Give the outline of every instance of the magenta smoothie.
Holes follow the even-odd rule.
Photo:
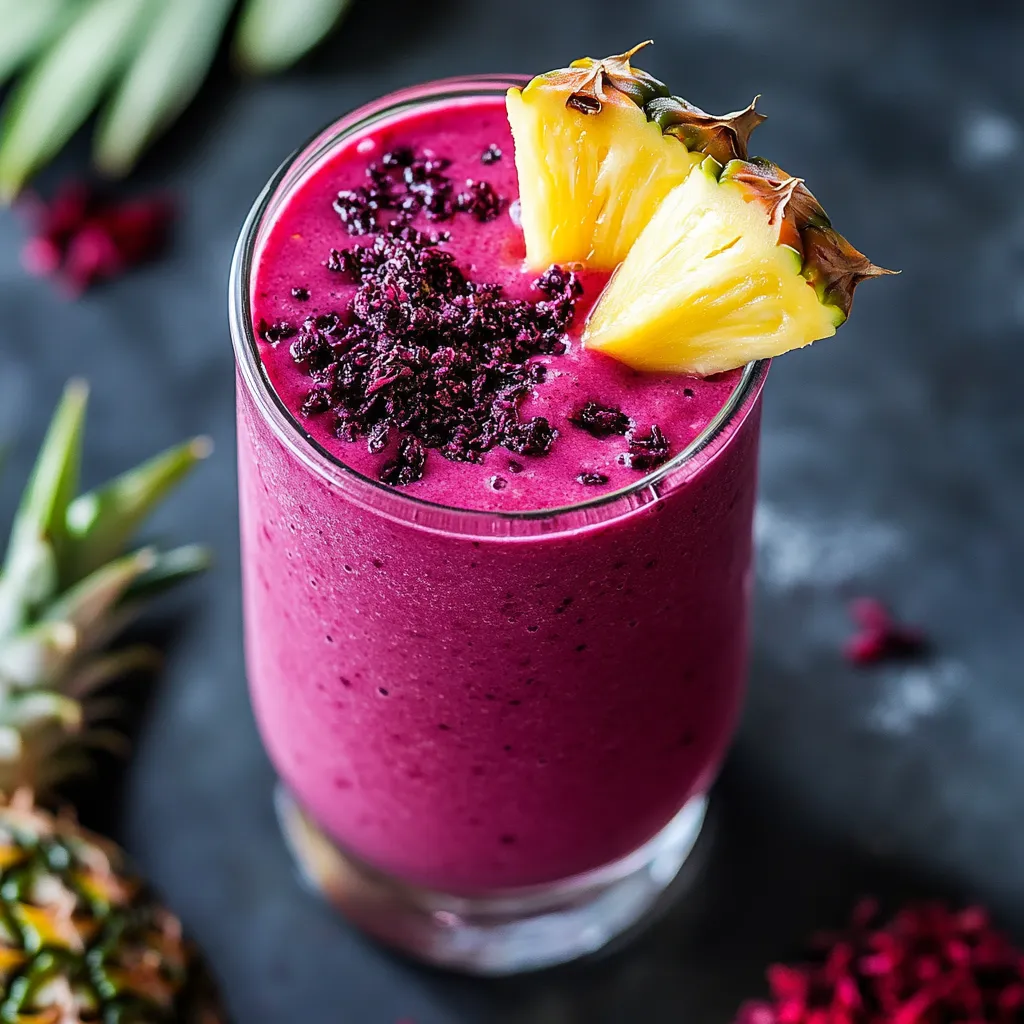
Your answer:
[[[428,106],[350,134],[278,201],[257,245],[251,283],[252,325],[266,382],[293,421],[286,441],[242,385],[239,390],[239,465],[248,669],[258,722],[277,771],[302,804],[343,849],[400,880],[456,894],[557,882],[611,863],[644,845],[713,780],[736,721],[745,669],[761,373],[737,371],[707,379],[641,374],[578,345],[579,334],[606,278],[565,268],[539,277],[524,270],[512,144],[501,98],[483,97]],[[407,428],[380,427],[385,412]],[[702,437],[700,450],[676,460]]]

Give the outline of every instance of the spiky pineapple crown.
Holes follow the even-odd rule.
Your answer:
[[[116,734],[100,726],[106,709],[92,695],[118,676],[153,664],[156,652],[143,645],[110,652],[105,650],[151,596],[202,570],[208,561],[204,550],[193,545],[162,551],[152,547],[131,548],[132,537],[145,518],[211,448],[207,439],[196,439],[169,450],[92,491],[77,495],[87,394],[85,383],[73,382],[64,391],[16,514],[0,576],[0,792],[11,793],[21,786],[42,792],[83,765],[82,745],[108,743]]]
[[[586,114],[599,114],[607,100],[605,88],[609,87],[621,93],[642,109],[649,120],[658,124],[663,133],[677,137],[690,151],[706,153],[722,163],[734,158],[746,159],[750,134],[767,118],[756,110],[757,96],[745,110],[718,116],[709,114],[680,97],[671,95],[668,86],[641,69],[632,67],[630,58],[654,41],[647,40],[620,54],[601,59],[583,58],[573,62],[567,70],[556,73],[562,82],[573,88],[565,105]]]
[[[748,143],[753,130],[767,118],[756,110],[757,96],[746,109],[717,117],[707,113],[678,96],[673,96],[666,85],[630,63],[633,55],[653,42],[648,39],[624,53],[597,60],[587,57],[573,62],[569,68],[555,73],[562,83],[572,88],[565,105],[584,114],[599,114],[608,100],[605,89],[615,89],[642,109],[649,120],[658,124],[663,133],[675,136],[692,152],[703,152],[715,162],[721,181],[733,181],[745,187],[753,198],[764,206],[770,222],[780,230],[779,243],[793,248],[801,256],[803,276],[811,283],[823,303],[838,308],[844,319],[849,315],[856,286],[868,278],[896,273],[876,266],[833,228],[821,204],[800,180],[764,158],[748,158]]]
[[[778,230],[778,243],[794,249],[801,257],[803,275],[814,288],[820,301],[841,311],[844,318],[849,316],[856,286],[868,278],[898,273],[875,265],[834,229],[822,206],[800,178],[794,177],[763,157],[749,160],[734,159],[720,169],[720,182],[735,182],[745,189],[751,198],[763,205],[770,224]]]

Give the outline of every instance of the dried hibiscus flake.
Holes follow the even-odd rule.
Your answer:
[[[634,469],[645,472],[655,468],[665,462],[670,454],[670,446],[667,438],[658,425],[654,424],[647,435],[640,435],[631,430],[627,436],[629,450],[625,457],[625,464]]]
[[[883,603],[874,598],[860,598],[851,603],[850,615],[858,627],[858,632],[848,640],[844,648],[844,654],[849,661],[858,665],[871,664],[890,659],[911,657],[922,654],[926,650],[927,640],[922,630],[897,622]]]
[[[633,421],[616,406],[606,406],[592,400],[586,402],[569,417],[570,422],[596,438],[601,439],[617,435],[626,435],[634,426]]]
[[[880,921],[877,902],[865,899],[855,910],[850,926],[841,933],[820,936],[815,945],[815,958],[803,964],[771,966],[767,974],[771,995],[770,1001],[749,1003],[742,1008],[735,1024],[984,1024],[1020,1024],[1024,1019],[1024,954],[991,925],[985,911],[977,907],[956,911],[935,903],[908,906],[886,921]]]
[[[23,265],[33,274],[57,277],[72,294],[79,294],[101,280],[110,279],[156,256],[166,244],[173,215],[173,205],[164,197],[114,201],[104,198],[83,183],[72,183],[63,187],[48,203],[34,196],[24,203],[34,232],[22,248]]]
[[[547,369],[537,358],[564,354],[566,336],[582,288],[576,274],[552,267],[533,283],[542,297],[535,301],[508,298],[501,286],[468,280],[451,253],[411,224],[395,222],[345,251],[331,250],[326,265],[357,286],[343,310],[304,319],[300,326],[286,321],[257,324],[258,336],[272,346],[291,336],[290,355],[312,384],[301,409],[305,415],[333,414],[335,435],[349,442],[364,437],[371,454],[383,452],[395,441],[398,454],[383,465],[378,478],[389,486],[408,486],[422,478],[430,449],[453,461],[481,462],[487,452],[501,445],[514,455],[541,456],[549,452],[559,433],[544,416],[521,417],[521,399],[543,380]],[[407,152],[399,150],[385,156],[382,166],[416,166]],[[429,171],[439,181],[441,171]]]

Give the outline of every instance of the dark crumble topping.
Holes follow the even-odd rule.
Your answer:
[[[657,424],[651,426],[649,434],[645,436],[639,436],[633,431],[628,436],[629,450],[625,457],[625,464],[634,469],[642,471],[648,471],[660,465],[668,459],[670,452],[669,442]]]
[[[496,219],[500,214],[504,205],[504,201],[489,183],[469,180],[466,184],[466,190],[458,194],[455,205],[458,211],[472,214],[478,221],[485,223]]]
[[[422,478],[426,458],[426,452],[423,445],[417,437],[407,436],[400,441],[396,458],[385,464],[380,473],[381,482],[394,486],[405,486]]]
[[[536,300],[511,299],[500,285],[468,280],[444,245],[450,234],[419,229],[412,221],[421,214],[428,221],[445,221],[463,212],[484,223],[498,218],[506,203],[489,182],[469,180],[456,194],[446,159],[397,147],[366,169],[366,185],[336,193],[332,206],[351,235],[369,236],[345,249],[330,249],[323,266],[356,287],[345,309],[304,318],[300,327],[286,321],[258,324],[258,335],[270,346],[291,338],[290,355],[311,381],[300,408],[303,416],[329,415],[337,437],[350,442],[364,440],[370,453],[385,456],[378,479],[397,488],[421,480],[431,448],[452,461],[481,462],[485,454],[499,445],[515,456],[539,457],[549,453],[560,432],[545,416],[521,417],[521,400],[547,377],[548,369],[539,357],[564,355],[582,286],[578,274],[554,265],[532,283],[539,295]],[[633,420],[619,409],[590,400],[569,421],[598,438],[627,436],[630,450],[619,461],[643,472],[668,458],[668,442],[656,425],[646,437],[637,436]],[[575,479],[586,487],[607,484],[605,473],[581,471]],[[480,159],[487,164],[501,158],[499,147],[491,146]],[[310,291],[298,285],[290,290],[296,300],[307,301]],[[524,464],[511,457],[507,463],[509,474],[522,473]],[[504,489],[509,481],[499,474],[490,479],[494,490]]]
[[[439,221],[449,220],[458,212],[467,212],[483,222],[495,219],[504,207],[504,202],[489,183],[468,181],[466,190],[456,195],[452,180],[444,173],[450,164],[448,159],[418,154],[404,146],[384,154],[380,162],[371,163],[366,170],[367,185],[339,191],[332,206],[351,235],[370,235],[385,227],[406,223],[421,212],[430,220]],[[395,215],[384,223],[388,212]]]
[[[642,472],[649,471],[666,461],[670,453],[670,445],[665,435],[658,425],[652,425],[647,436],[637,435],[635,422],[618,407],[604,405],[597,401],[589,400],[568,418],[571,423],[599,440],[614,436],[626,436],[629,450],[618,458],[620,464]],[[583,473],[576,478],[578,482],[590,485],[604,484],[609,479],[603,474]]]
[[[269,342],[295,336],[289,351],[313,382],[301,408],[305,416],[334,413],[336,435],[350,442],[363,437],[371,454],[395,450],[380,472],[381,481],[393,486],[409,485],[422,477],[429,448],[454,461],[480,462],[486,452],[499,445],[520,456],[544,456],[559,434],[543,415],[522,420],[518,407],[523,396],[546,378],[546,367],[535,358],[565,353],[565,336],[582,290],[577,275],[552,267],[533,283],[541,296],[536,302],[508,298],[499,285],[467,281],[451,253],[439,248],[439,237],[418,230],[400,216],[367,242],[345,250],[331,250],[325,265],[358,286],[346,311],[305,318],[300,328],[281,323],[260,333]],[[409,196],[451,195],[441,180],[444,161],[418,159],[409,152],[398,150],[385,155],[372,180],[394,182],[397,169],[410,174]],[[478,216],[488,217],[498,199],[492,188],[476,188],[471,204],[455,203]],[[365,226],[384,204],[348,209],[344,223]],[[509,462],[509,472],[521,471],[521,464]],[[416,207],[431,214],[428,204]]]
[[[633,427],[633,421],[617,407],[605,406],[596,401],[588,401],[569,418],[571,423],[597,438],[601,439],[617,435],[626,435]]]
[[[294,336],[298,332],[290,322],[282,321],[269,325],[262,318],[258,325],[257,330],[260,337],[269,344],[275,346],[282,341]]]
[[[502,151],[497,145],[492,143],[481,155],[481,162],[485,165],[490,165],[498,161],[502,158]]]

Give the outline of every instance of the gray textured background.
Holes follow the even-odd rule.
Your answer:
[[[982,900],[1024,940],[1024,435],[1020,346],[1024,341],[1024,204],[1019,178],[1024,149],[1024,9],[1017,0],[957,4],[869,0],[856,4],[751,0],[474,3],[361,1],[339,38],[300,71],[277,81],[242,86],[222,69],[208,97],[145,162],[138,184],[166,186],[181,197],[185,212],[169,257],[72,305],[21,272],[17,255],[23,232],[14,217],[0,213],[0,442],[17,441],[0,501],[6,514],[63,380],[76,372],[95,384],[86,473],[91,481],[193,431],[213,434],[218,452],[160,518],[160,530],[213,545],[219,565],[170,615],[170,666],[140,724],[137,752],[126,776],[107,779],[92,817],[117,831],[206,948],[241,1024],[395,1024],[588,1024],[728,1021],[742,997],[759,992],[764,962],[794,953],[811,924],[840,921],[855,894],[869,888],[897,898],[918,891]],[[644,65],[708,110],[734,109],[760,91],[770,120],[758,133],[758,148],[807,180],[854,243],[904,276],[864,287],[853,319],[836,340],[778,362],[767,389],[759,542],[760,580],[756,649],[747,715],[721,784],[702,883],[687,902],[624,954],[534,979],[495,984],[452,979],[394,960],[357,936],[297,884],[272,819],[270,770],[259,746],[246,698],[240,647],[231,357],[224,314],[228,256],[248,205],[286,152],[339,112],[401,85],[448,74],[548,68],[582,52],[601,56],[651,35],[658,41]],[[849,596],[880,593],[934,636],[937,651],[928,663],[855,671],[840,660]],[[82,165],[79,147],[46,180]]]

